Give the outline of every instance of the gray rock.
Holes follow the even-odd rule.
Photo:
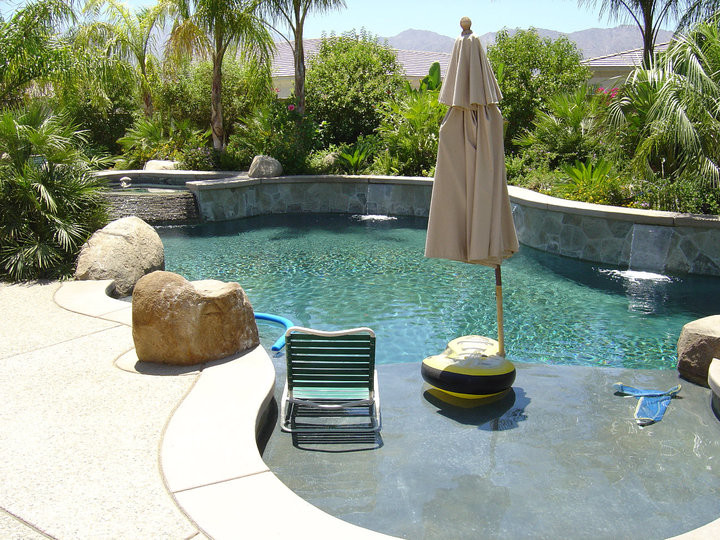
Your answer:
[[[144,170],[174,170],[178,168],[179,162],[168,160],[150,160],[144,165]]]
[[[254,157],[248,173],[248,176],[252,178],[268,178],[281,176],[283,172],[282,166],[278,160],[269,156],[259,155]]]
[[[678,343],[678,370],[681,376],[690,381],[703,386],[708,386],[708,370],[713,358],[720,357],[720,315],[714,315],[690,322],[683,327]]]
[[[137,281],[147,273],[164,269],[164,251],[162,242],[155,229],[138,217],[132,216],[114,221],[94,233],[82,247],[78,257],[75,278],[79,280],[96,280],[111,279],[115,280],[115,289],[117,296],[126,296],[131,294]]]
[[[208,362],[259,346],[259,337],[252,307],[245,293],[238,283],[209,280],[190,282],[176,273],[159,271],[151,273],[139,280],[133,293],[132,310],[132,331],[138,359],[142,361],[178,365],[189,365]]]

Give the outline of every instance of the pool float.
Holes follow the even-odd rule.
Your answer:
[[[294,326],[293,322],[286,318],[279,316],[270,314],[262,313],[255,313],[255,320],[265,320],[283,325],[286,331],[290,327]],[[271,347],[272,351],[280,351],[285,345],[285,332],[284,332]]]
[[[514,365],[503,356],[498,355],[499,346],[497,341],[483,336],[470,335],[457,338],[451,341],[446,349],[442,354],[428,357],[422,361],[421,374],[424,380],[433,387],[453,396],[466,399],[479,399],[502,395],[510,389],[515,379],[516,373]]]

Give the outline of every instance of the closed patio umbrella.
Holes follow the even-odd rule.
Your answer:
[[[425,253],[426,257],[441,258],[495,267],[496,283],[499,355],[504,357],[501,263],[519,250],[507,188],[503,136],[503,119],[498,104],[502,97],[498,84],[479,38],[471,32],[471,20],[464,16],[461,21],[462,33],[455,43],[448,71],[438,100],[450,108],[440,128],[438,155],[430,208]]]

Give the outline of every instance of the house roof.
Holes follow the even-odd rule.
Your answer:
[[[606,55],[584,60],[580,63],[591,68],[602,67],[634,67],[642,64],[644,48],[638,48],[630,50]],[[662,52],[668,49],[670,41],[655,45],[655,52]]]
[[[430,67],[434,62],[439,62],[441,70],[441,77],[445,77],[451,54],[449,53],[392,49],[396,54],[398,60],[405,72],[406,77],[423,77],[427,75]],[[272,77],[294,77],[294,62],[292,48],[286,41],[276,42],[277,51],[273,60],[272,71]],[[308,39],[303,41],[306,61],[317,53],[323,39],[317,39]]]

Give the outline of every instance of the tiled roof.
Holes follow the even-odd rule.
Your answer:
[[[584,60],[581,63],[591,68],[598,67],[632,67],[641,65],[643,58],[643,48],[638,48],[630,50]],[[655,45],[655,52],[662,52],[668,49],[669,42]]]
[[[440,63],[442,77],[444,78],[447,70],[451,55],[450,53],[393,49],[407,77],[423,77],[427,74],[432,63],[436,62]],[[294,77],[294,64],[292,48],[286,41],[276,42],[277,51],[273,61],[272,72],[272,77]],[[305,57],[306,61],[317,53],[323,39],[306,39],[304,43]]]

